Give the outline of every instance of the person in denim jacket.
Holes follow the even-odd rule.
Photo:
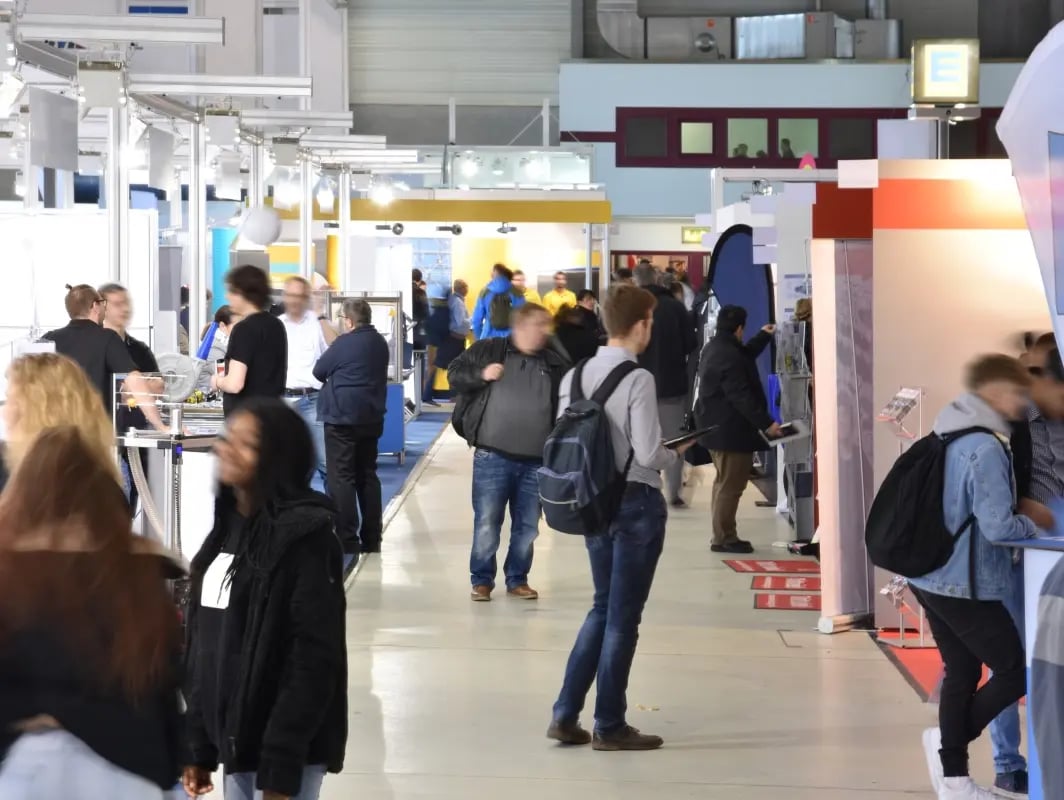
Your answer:
[[[994,543],[1035,536],[1039,527],[1030,517],[1016,513],[1016,491],[1009,440],[1012,422],[1023,418],[1029,403],[1031,377],[1018,360],[1002,355],[981,356],[968,369],[965,393],[943,410],[935,421],[934,432],[941,436],[975,428],[986,429],[956,439],[947,448],[943,503],[946,528],[957,532],[973,516],[972,526],[958,540],[948,564],[909,583],[925,610],[945,666],[939,713],[940,728],[925,731],[924,744],[933,785],[940,800],[988,800],[995,795],[975,784],[968,775],[968,747],[999,713],[1023,697],[1026,687],[1025,661],[1022,640],[1004,602],[1014,590],[1013,551]],[[991,679],[980,689],[984,664],[994,672]],[[1037,522],[1046,527],[1051,519]]]

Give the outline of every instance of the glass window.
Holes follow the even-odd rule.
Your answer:
[[[668,156],[668,142],[667,123],[665,117],[630,117],[625,121],[624,138],[625,155],[630,158],[664,158]]]
[[[730,158],[768,158],[768,120],[761,118],[738,118],[728,120],[728,152]]]
[[[688,155],[703,155],[712,154],[714,150],[713,143],[713,122],[681,122],[681,154]]]
[[[815,119],[780,119],[778,123],[778,151],[773,155],[780,158],[797,160],[808,154],[815,157],[819,156],[819,121]]]
[[[870,159],[876,157],[875,148],[875,130],[876,120],[869,118],[840,118],[829,120],[829,158],[834,159]]]

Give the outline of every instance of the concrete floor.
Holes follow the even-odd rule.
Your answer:
[[[539,602],[513,601],[499,594],[491,604],[472,604],[468,598],[471,453],[451,432],[446,432],[386,530],[384,554],[364,563],[349,592],[350,693],[351,727],[345,774],[325,779],[324,800],[383,800],[577,797],[724,800],[826,800],[931,797],[920,745],[920,731],[935,718],[865,633],[826,637],[815,633],[813,613],[754,611],[749,577],[730,572],[708,549],[708,484],[695,488],[693,508],[670,517],[665,551],[645,615],[629,693],[630,724],[665,737],[666,748],[652,753],[605,753],[557,747],[543,737],[569,649],[590,602],[591,587],[583,541],[544,530],[538,542],[532,583],[543,595]],[[788,532],[769,510],[756,508],[752,489],[743,504],[740,527],[764,555]],[[977,776],[986,780],[992,772],[984,741],[973,755]]]

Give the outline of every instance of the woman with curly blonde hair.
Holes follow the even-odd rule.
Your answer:
[[[100,402],[99,395],[81,368],[69,358],[53,353],[39,353],[19,357],[10,364],[7,373],[8,382],[6,402],[3,407],[3,419],[8,444],[4,456],[5,465],[11,473],[16,469],[39,434],[48,429],[59,426],[76,426],[118,483],[122,483],[115,456],[113,426]]]

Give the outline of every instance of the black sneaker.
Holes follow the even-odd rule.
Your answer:
[[[753,546],[749,541],[737,540],[720,544],[715,544],[711,545],[711,551],[715,553],[738,554],[750,554],[754,552]]]
[[[680,509],[686,509],[689,505],[680,497],[676,497],[670,503],[673,508]]]
[[[1028,796],[1028,773],[1025,769],[997,775],[995,781],[994,787],[997,794],[1005,797],[1020,798],[1024,798]]]
[[[576,746],[589,744],[592,740],[592,735],[580,725],[579,721],[569,722],[564,722],[557,720],[553,720],[547,732],[547,737],[563,744]]]
[[[641,734],[640,731],[630,726],[626,725],[616,732],[608,734],[595,733],[593,739],[592,746],[595,751],[646,751],[660,749],[664,743],[662,738],[658,736]]]

